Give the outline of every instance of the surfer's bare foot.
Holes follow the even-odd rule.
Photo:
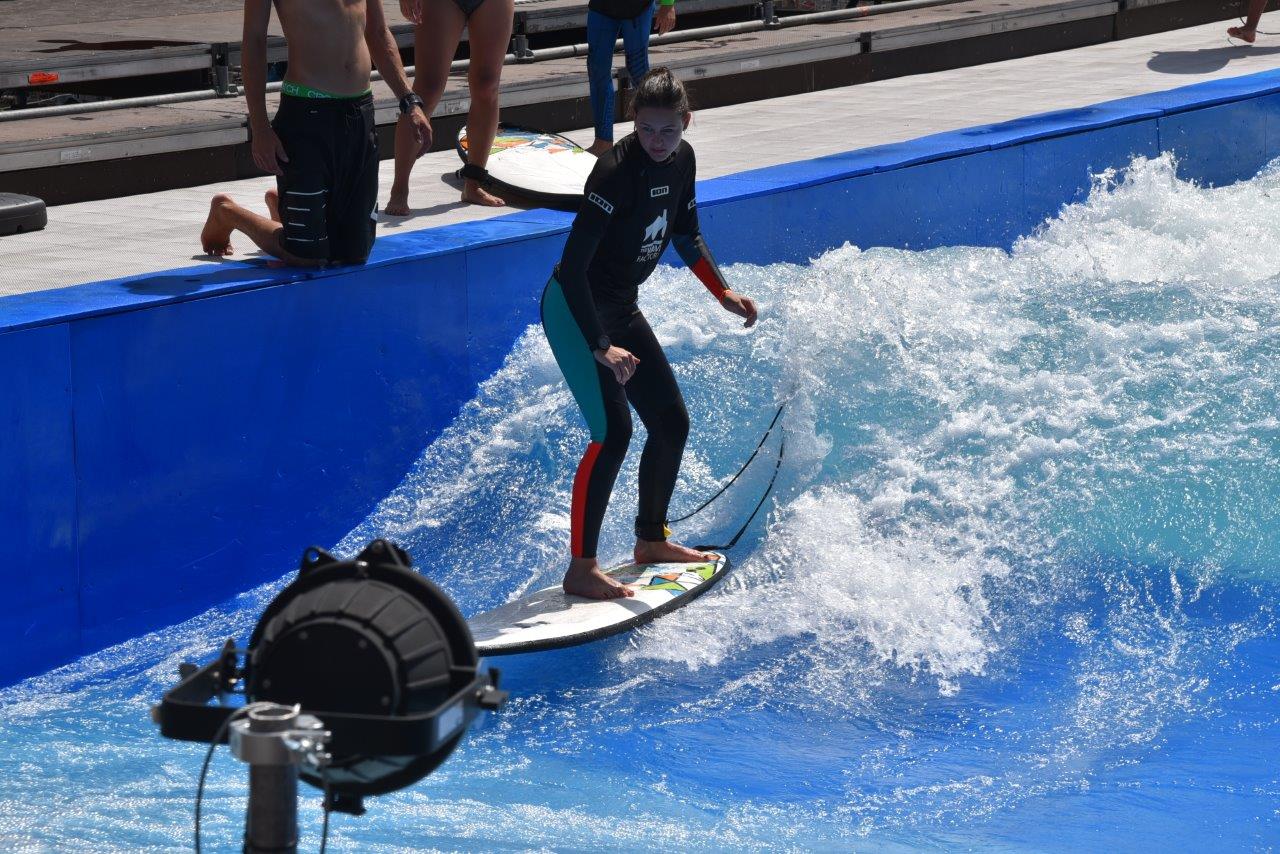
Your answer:
[[[603,140],[598,138],[585,150],[589,153],[598,157],[610,150],[613,146],[612,141]]]
[[[596,559],[575,558],[571,562],[562,582],[565,593],[595,599],[614,599],[634,596],[634,591],[605,575],[601,570]]]
[[[206,255],[225,256],[232,254],[233,250],[230,240],[232,229],[223,212],[225,207],[235,204],[230,196],[225,194],[215,194],[211,200],[209,214],[200,236],[202,248]]]
[[[1227,32],[1230,37],[1242,40],[1250,44],[1254,43],[1256,39],[1256,31],[1245,27],[1230,27]]]
[[[410,209],[408,205],[408,190],[400,191],[393,187],[389,198],[383,210],[386,215],[402,217],[410,215]]]
[[[264,200],[269,212],[270,218],[276,222],[282,222],[279,211],[279,195],[277,189],[273,188],[266,190]]]
[[[710,554],[692,549],[669,541],[653,541],[637,540],[634,552],[635,563],[670,563],[687,562],[692,563],[708,561],[714,559]]]
[[[499,207],[506,205],[504,200],[488,192],[473,179],[466,179],[461,196],[462,201],[483,206]]]

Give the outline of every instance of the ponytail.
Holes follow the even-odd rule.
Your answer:
[[[690,101],[685,86],[667,67],[654,67],[639,82],[631,99],[628,116],[632,121],[639,110],[647,108],[654,108],[674,110],[683,118],[687,118],[691,113]]]

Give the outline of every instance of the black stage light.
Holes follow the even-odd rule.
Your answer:
[[[301,706],[333,729],[331,712],[356,717],[383,716],[403,718],[439,708],[474,674],[480,662],[466,621],[448,596],[429,580],[409,568],[411,560],[402,548],[378,539],[352,561],[341,561],[316,548],[306,550],[298,578],[281,592],[265,609],[251,638],[245,673],[245,699]],[[441,743],[427,755],[387,755],[355,745],[339,745],[336,730],[327,773],[330,790],[342,798],[381,794],[409,785],[430,773],[448,757],[466,732],[460,712],[441,722]],[[322,783],[316,771],[303,768],[301,778],[319,787]]]
[[[426,776],[450,756],[481,709],[497,709],[505,700],[495,669],[483,673],[471,634],[461,614],[443,590],[412,569],[408,553],[386,540],[376,540],[352,560],[341,561],[315,547],[304,553],[298,577],[268,605],[255,628],[241,668],[241,653],[229,640],[218,660],[201,667],[185,663],[180,669],[182,680],[152,711],[165,737],[218,744],[230,739],[236,755],[258,768],[289,765],[291,774],[325,791],[325,809],[361,815],[364,797],[401,789]],[[291,800],[288,780],[273,785],[269,798]],[[242,687],[245,705],[225,704]],[[256,796],[251,777],[250,814]],[[288,724],[272,725],[272,716]]]

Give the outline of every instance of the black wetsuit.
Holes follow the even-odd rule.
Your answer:
[[[551,347],[591,430],[591,441],[575,475],[571,519],[572,552],[575,557],[595,557],[602,518],[632,433],[629,401],[649,431],[639,471],[639,501],[634,533],[642,540],[665,540],[667,512],[689,428],[688,415],[671,367],[637,303],[638,286],[650,275],[670,242],[717,299],[727,288],[699,232],[695,193],[695,162],[692,148],[683,141],[666,163],[654,163],[632,133],[600,158],[593,170],[561,260],[543,295],[542,320]],[[613,345],[632,352],[640,362],[627,384],[619,384],[611,370],[595,361],[594,352]]]

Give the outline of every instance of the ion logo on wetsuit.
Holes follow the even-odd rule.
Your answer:
[[[584,189],[584,198],[558,266],[542,297],[542,322],[554,354],[590,429],[591,441],[574,477],[571,519],[571,549],[574,557],[595,557],[601,521],[633,431],[628,402],[633,405],[649,433],[640,462],[639,501],[634,531],[640,540],[665,540],[667,511],[689,429],[688,415],[671,367],[637,304],[638,286],[651,274],[669,243],[718,300],[728,289],[700,233],[694,187],[696,166],[692,148],[683,140],[667,162],[654,163],[633,133],[599,159]],[[595,360],[594,352],[614,345],[629,351],[640,361],[635,373],[625,385],[618,383],[612,371]]]

